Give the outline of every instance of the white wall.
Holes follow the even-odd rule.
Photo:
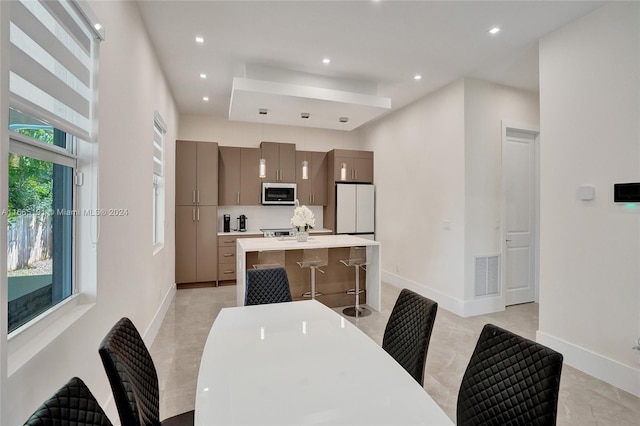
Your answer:
[[[296,150],[311,151],[327,151],[333,149],[359,149],[357,133],[348,131],[299,127],[269,124],[268,115],[265,119],[265,124],[230,121],[226,118],[194,115],[181,115],[178,139],[183,140],[188,140],[218,142],[222,146],[259,147],[261,141],[267,141],[289,143],[296,143]]]
[[[98,247],[97,304],[79,320],[69,327],[6,380],[2,377],[5,392],[2,396],[2,425],[22,424],[36,407],[72,376],[76,375],[85,380],[102,405],[111,400],[106,410],[113,423],[118,420],[109,385],[97,351],[99,343],[112,325],[122,316],[129,316],[144,336],[152,339],[154,320],[163,300],[171,296],[174,285],[174,190],[174,142],[177,129],[177,110],[139,16],[137,5],[133,2],[113,2],[91,1],[91,5],[106,29],[106,39],[100,46],[99,106],[100,208],[127,208],[130,214],[125,217],[103,217]],[[152,253],[151,211],[152,207],[152,158],[153,122],[155,110],[159,111],[168,127],[166,150],[167,208],[165,227],[165,248],[154,257]],[[2,132],[3,156],[7,145],[6,133]],[[6,199],[3,192],[0,208],[6,208]],[[4,349],[1,353],[5,364],[6,356]]]
[[[535,126],[539,125],[539,109],[538,94],[475,79],[465,79],[465,199],[465,301],[474,299],[474,273],[475,263],[474,256],[490,255],[500,253],[501,249],[501,229],[495,229],[501,218],[501,172],[502,120]],[[476,302],[487,304],[488,300],[480,299]],[[476,306],[482,310],[489,307]]]
[[[564,352],[566,362],[640,396],[640,353],[631,349],[640,332],[640,207],[613,202],[613,184],[617,182],[640,182],[640,5],[636,2],[617,2],[606,6],[546,37],[540,42],[541,162],[541,213],[540,314],[538,340]],[[583,184],[595,185],[595,200],[579,201],[576,190]]]
[[[464,101],[464,82],[459,81],[445,87],[414,103],[382,119],[359,130],[365,149],[373,150],[376,188],[376,238],[383,246],[382,265],[386,280],[408,286],[438,300],[447,309],[455,310],[463,298],[465,214]],[[443,230],[443,221],[451,221],[451,230]]]
[[[474,301],[474,256],[500,253],[500,231],[496,229],[496,220],[500,219],[501,193],[501,119],[538,125],[538,94],[473,79],[464,79],[445,87],[407,107],[359,130],[364,148],[374,150],[377,191],[377,238],[384,246],[383,267],[386,280],[401,287],[409,287],[437,300],[444,308],[464,316],[503,309],[494,304]],[[450,225],[450,230],[445,229],[445,221]]]

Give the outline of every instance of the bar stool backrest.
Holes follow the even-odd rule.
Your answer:
[[[362,265],[366,264],[366,247],[351,247],[349,257],[345,263],[349,266]]]
[[[265,250],[258,252],[258,264],[254,264],[253,267],[255,269],[270,269],[280,267],[285,267],[285,250]]]
[[[327,266],[328,264],[328,248],[320,248],[316,249],[303,249],[303,258],[301,263],[301,267],[307,267],[312,266],[316,267]]]

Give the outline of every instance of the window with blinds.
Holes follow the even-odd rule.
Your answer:
[[[162,245],[164,237],[164,180],[163,176],[164,152],[164,140],[166,132],[166,125],[158,112],[155,112],[154,117],[153,157],[153,175],[152,220],[152,227],[153,245],[156,249]]]
[[[11,106],[22,113],[35,117],[67,133],[91,142],[94,117],[95,63],[96,51],[101,34],[96,31],[97,24],[88,21],[90,13],[85,5],[82,9],[77,3],[66,0],[44,2],[29,0],[17,0],[12,3],[10,29],[11,58],[10,79]]]
[[[166,132],[166,126],[160,115],[156,111],[154,118],[154,128],[153,151],[153,173],[158,176],[163,176],[164,146],[164,136]]]
[[[9,185],[8,210],[7,269],[9,293],[8,314],[9,332],[13,332],[35,319],[44,319],[51,308],[79,291],[75,281],[76,271],[88,262],[95,263],[94,254],[81,253],[75,246],[78,239],[90,237],[90,226],[77,218],[93,215],[95,210],[81,211],[77,209],[79,199],[83,199],[85,205],[95,205],[97,198],[91,185],[82,186],[84,173],[78,170],[79,158],[86,166],[86,174],[94,176],[98,158],[92,146],[97,142],[95,122],[97,53],[102,31],[87,3],[67,0],[49,1],[13,0],[10,11],[10,72],[9,76],[10,98],[9,123],[10,136],[8,176],[0,177]]]

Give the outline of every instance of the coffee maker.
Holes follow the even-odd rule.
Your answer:
[[[238,231],[240,232],[244,232],[248,229],[246,228],[247,222],[247,216],[243,214],[237,218],[238,220]]]
[[[223,232],[230,232],[230,215],[228,214],[224,214],[223,219]]]

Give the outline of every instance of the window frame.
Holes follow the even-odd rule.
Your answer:
[[[71,192],[72,202],[72,210],[77,211],[78,203],[77,179],[78,167],[78,157],[75,153],[76,137],[65,132],[67,140],[67,146],[71,146],[73,150],[67,150],[61,147],[47,144],[14,131],[9,130],[9,146],[8,153],[33,158],[37,160],[65,166],[71,168],[72,172]],[[76,240],[78,232],[78,223],[76,216],[72,216],[71,233],[71,252],[70,256],[71,268],[71,295],[54,304],[44,311],[15,329],[8,332],[8,339],[11,340],[25,330],[31,328],[32,324],[38,322],[52,312],[57,310],[59,306],[66,305],[71,299],[75,299],[79,292],[77,281],[77,266],[78,268]],[[77,304],[72,302],[71,305],[75,306]]]
[[[74,126],[68,127],[67,123],[25,98],[11,90],[11,75],[13,71],[11,55],[2,56],[10,60],[6,62],[6,82],[3,105],[4,117],[2,133],[7,143],[0,150],[5,164],[8,158],[8,152],[15,152],[11,146],[10,139],[22,140],[23,135],[14,135],[10,128],[11,124],[8,119],[9,106],[28,114],[38,120],[43,121],[77,138],[75,147],[76,164],[72,178],[74,208],[97,210],[99,206],[98,187],[98,137],[97,120],[100,43],[104,39],[105,29],[100,23],[88,2],[81,0],[60,0],[53,7],[61,7],[69,14],[75,14],[74,20],[78,26],[85,27],[87,39],[90,44],[90,69],[89,102],[91,126],[85,135],[76,134]],[[76,217],[72,229],[72,254],[73,294],[17,329],[9,335],[6,326],[1,333],[3,341],[7,343],[2,351],[6,356],[6,377],[10,377],[23,367],[42,350],[54,341],[95,306],[97,287],[97,246],[100,230],[99,216]],[[6,29],[13,25],[12,7],[3,7]],[[3,51],[10,52],[14,42],[8,37],[2,40]],[[0,167],[5,180],[8,176],[7,163]],[[48,150],[53,150],[53,154],[64,154],[49,145]],[[6,277],[1,284],[6,295],[7,289]],[[2,237],[3,247],[7,247],[7,240]],[[3,263],[5,271],[2,276],[6,276],[6,258]],[[3,207],[8,207],[5,200]]]
[[[166,149],[165,151],[167,127],[158,111],[154,111],[154,115],[153,138],[152,143],[153,153],[152,188],[153,192],[152,203],[152,246],[154,255],[158,253],[164,246],[164,229],[166,212],[165,209],[165,179],[164,175],[165,157]],[[159,145],[156,140],[156,135],[160,135]],[[156,166],[159,162],[159,174],[156,170]],[[160,158],[155,154],[158,150],[160,153]]]

